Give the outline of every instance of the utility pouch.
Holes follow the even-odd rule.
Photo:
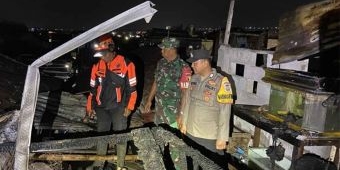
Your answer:
[[[108,80],[109,78],[111,82],[114,87],[123,87],[125,84],[125,78],[122,77],[111,71],[107,71],[106,77]]]
[[[125,91],[125,78],[122,77],[111,71],[107,71],[106,74],[105,78],[103,82],[103,91],[101,96],[101,100],[104,105],[105,109],[112,109],[117,107],[117,106],[123,104],[121,103],[124,97]]]

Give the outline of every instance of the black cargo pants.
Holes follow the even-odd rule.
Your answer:
[[[97,108],[95,109],[97,118],[97,132],[108,132],[111,130],[115,131],[119,131],[126,130],[127,128],[127,118],[123,115],[125,107],[119,106],[118,107],[113,109],[107,110],[103,108]],[[117,143],[116,147],[117,149],[117,166],[120,167],[124,167],[124,163],[126,152],[127,147],[127,143],[125,142],[123,143]],[[108,143],[98,142],[97,147],[97,154],[100,155],[107,155],[107,151]]]

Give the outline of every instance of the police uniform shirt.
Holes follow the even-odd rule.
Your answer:
[[[223,77],[221,74],[217,73],[215,69],[212,69],[212,73],[208,77],[201,81],[201,76],[197,75],[193,75],[191,80],[189,89],[187,92],[186,104],[183,110],[184,116],[184,123],[187,128],[187,133],[195,137],[207,139],[216,139],[228,141],[229,135],[229,130],[230,108],[233,101],[232,96],[231,87],[227,77]]]

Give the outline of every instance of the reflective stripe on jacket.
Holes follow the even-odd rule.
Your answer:
[[[104,107],[110,109],[122,104],[130,110],[134,109],[137,97],[136,86],[137,80],[136,78],[135,67],[133,63],[121,55],[116,55],[114,59],[110,63],[105,63],[102,59],[96,64],[92,68],[90,83],[91,88],[87,103],[87,111],[92,110],[94,106],[97,107]],[[111,71],[107,72],[107,69]]]

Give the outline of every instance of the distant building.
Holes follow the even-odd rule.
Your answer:
[[[155,28],[152,29],[147,31],[147,32],[142,43],[144,43],[144,45],[148,45],[151,46],[159,44],[163,38],[168,36],[171,37],[175,37],[180,40],[180,47],[188,47],[189,45],[193,45],[194,47],[202,45],[201,44],[201,38],[196,36],[194,37],[193,37],[185,30],[177,30],[179,29],[174,30],[172,29],[170,30]]]
[[[264,28],[246,27],[242,28],[238,27],[235,27],[231,29],[230,34],[229,44],[231,47],[242,48],[246,48],[254,50],[266,50],[275,48],[277,45],[278,34],[278,30],[277,28],[263,27]],[[220,36],[223,40],[224,36],[224,35]],[[221,31],[221,33],[224,32],[225,31]],[[219,42],[223,42],[222,40]]]
[[[236,47],[253,49],[254,50],[260,50],[267,49],[268,45],[268,40],[270,34],[272,39],[273,36],[274,38],[273,32],[270,32],[270,30],[254,29],[247,29],[237,28],[233,28],[231,31],[230,42],[229,42],[231,46]],[[276,37],[277,39],[277,34]]]

